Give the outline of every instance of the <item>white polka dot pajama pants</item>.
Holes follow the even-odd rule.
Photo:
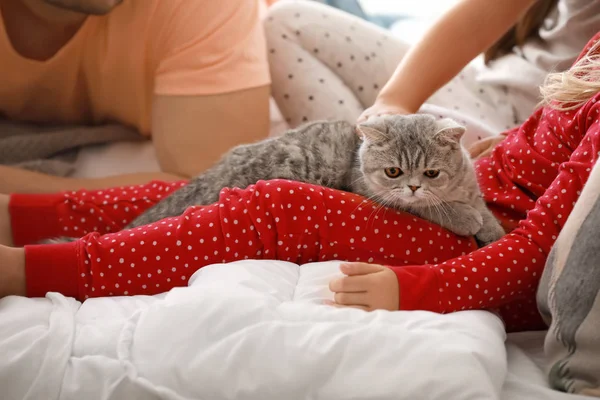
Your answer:
[[[146,185],[105,191],[65,193],[58,195],[14,195],[11,201],[11,215],[17,244],[30,243],[48,236],[86,234],[79,240],[68,244],[31,245],[25,246],[27,290],[29,296],[42,296],[51,290],[81,299],[100,296],[146,294],[155,294],[186,284],[192,273],[206,265],[245,259],[274,259],[291,261],[299,264],[325,260],[347,260],[399,265],[439,262],[476,250],[474,240],[457,237],[439,227],[410,215],[381,207],[357,195],[297,182],[275,180],[259,183],[246,189],[223,189],[218,204],[191,207],[181,216],[162,220],[153,224],[128,230],[118,231],[136,216],[182,184],[153,183]]]
[[[372,105],[381,89],[386,83],[410,47],[388,31],[343,11],[315,2],[314,1],[281,1],[271,7],[265,25],[272,82],[272,94],[287,123],[292,127],[307,121],[339,119],[354,122],[364,109]],[[442,117],[451,117],[466,125],[467,131],[464,141],[467,145],[480,138],[501,132],[518,125],[512,105],[512,99],[501,85],[478,84],[476,67],[469,65],[456,77],[427,100],[420,111]],[[532,99],[529,103],[521,104],[522,114],[526,116],[535,108],[537,99]]]

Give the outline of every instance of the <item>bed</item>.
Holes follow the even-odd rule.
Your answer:
[[[544,332],[528,332],[506,336],[502,323],[494,314],[482,311],[468,311],[447,315],[439,315],[427,312],[364,312],[356,310],[339,310],[323,305],[323,300],[332,298],[326,283],[338,273],[338,262],[333,261],[299,266],[288,262],[247,260],[224,265],[207,266],[193,275],[187,286],[158,295],[91,299],[82,303],[55,293],[36,299],[11,297],[0,300],[0,391],[2,400],[225,399],[304,399],[489,399],[566,400],[580,397],[550,390],[547,385],[543,352]],[[77,160],[77,176],[97,177],[118,173],[158,170],[158,165],[150,143],[119,143],[83,150]],[[276,134],[287,128],[273,104],[272,133]]]
[[[542,347],[544,332],[530,332],[506,336],[501,322],[494,314],[483,311],[468,311],[445,315],[422,312],[364,312],[352,309],[340,310],[323,305],[323,300],[332,298],[326,283],[340,272],[336,261],[299,265],[278,261],[247,260],[209,266],[195,272],[187,286],[158,295],[91,299],[82,304],[56,293],[37,299],[11,297],[0,300],[0,386],[3,400],[40,399],[49,400],[178,399],[278,399],[412,399],[548,399],[565,400],[579,397],[549,390],[545,380]]]

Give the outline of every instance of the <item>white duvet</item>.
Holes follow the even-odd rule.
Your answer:
[[[187,286],[156,297],[145,296],[93,299],[82,303],[51,293],[44,299],[7,298],[0,301],[0,396],[3,400],[42,399],[127,399],[208,399],[304,400],[309,399],[343,400],[348,399],[498,399],[507,373],[504,326],[494,314],[481,311],[471,311],[442,316],[426,312],[365,312],[351,309],[341,310],[322,305],[322,300],[332,298],[326,283],[338,273],[338,262],[317,263],[300,266],[280,261],[241,261],[231,264],[209,266],[197,272]]]

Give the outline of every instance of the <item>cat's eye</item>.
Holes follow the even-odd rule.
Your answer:
[[[439,176],[440,172],[439,170],[426,170],[424,173],[425,176],[429,178],[435,178]]]
[[[403,171],[399,168],[393,167],[389,167],[391,168],[387,168],[384,170],[386,175],[391,178],[396,178],[402,175],[403,175]]]

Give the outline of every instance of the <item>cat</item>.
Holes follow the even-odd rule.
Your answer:
[[[218,201],[220,190],[225,187],[244,188],[259,181],[279,178],[305,182],[356,193],[372,199],[380,204],[410,213],[439,225],[461,236],[475,236],[481,246],[498,240],[505,232],[484,203],[470,158],[460,142],[466,129],[450,119],[438,119],[429,115],[416,114],[405,116],[384,116],[371,119],[357,126],[342,121],[332,122],[321,121],[309,123],[285,133],[281,136],[233,148],[218,163],[142,214],[128,225],[126,229],[148,224],[164,218],[180,215],[191,205],[207,205]]]
[[[321,121],[309,123],[287,132],[281,136],[235,147],[222,157],[218,163],[137,217],[125,229],[146,225],[168,217],[180,215],[190,206],[211,204],[218,201],[221,189],[227,187],[244,188],[260,180],[289,179],[356,193],[389,207],[408,212],[439,225],[461,236],[475,236],[479,244],[483,246],[495,241],[504,235],[503,229],[486,206],[477,183],[474,169],[469,155],[460,143],[466,128],[447,118],[439,120],[429,114],[383,116],[372,118],[358,126],[342,121]],[[65,239],[58,239],[45,242],[59,243]]]

